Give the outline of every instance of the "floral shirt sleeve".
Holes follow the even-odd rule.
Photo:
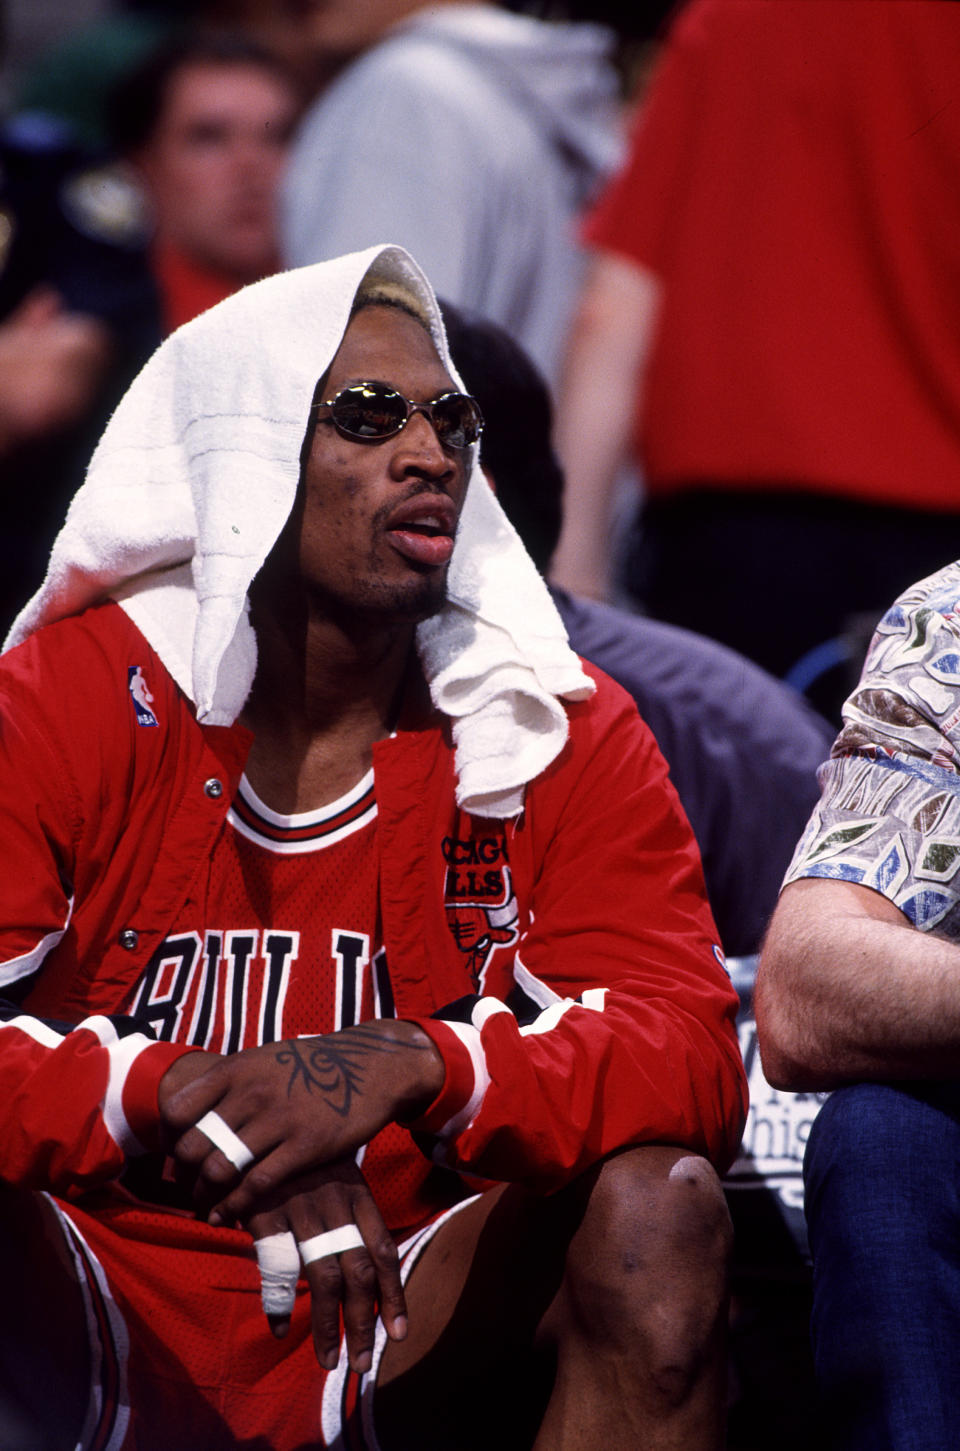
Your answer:
[[[883,617],[874,636],[859,685],[843,707],[844,725],[827,763],[820,769],[821,798],[799,843],[784,881],[813,876],[848,881],[872,888],[891,900],[915,926],[960,941],[960,560],[911,587]]]

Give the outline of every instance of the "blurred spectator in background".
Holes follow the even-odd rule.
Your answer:
[[[160,338],[155,292],[146,262],[144,221],[137,192],[117,169],[87,151],[64,123],[41,113],[20,113],[0,128],[0,478],[3,484],[3,509],[0,521],[0,620],[8,624],[42,575],[55,528],[78,485],[94,443],[119,396]]]
[[[0,131],[0,458],[4,491],[0,552],[0,617],[8,623],[41,576],[55,528],[82,477],[94,443],[119,397],[164,333],[244,284],[272,271],[277,265],[277,187],[297,106],[294,89],[278,62],[246,41],[214,38],[169,41],[119,83],[111,109],[111,126],[124,155],[135,161],[140,176],[86,145],[83,128],[43,107],[41,86],[34,97],[36,109],[18,111]]]
[[[288,265],[303,265],[387,239],[404,245],[417,257],[442,294],[499,322],[523,343],[549,379],[554,379],[582,271],[582,255],[574,237],[574,218],[613,167],[621,151],[616,124],[616,76],[608,60],[612,36],[596,26],[548,23],[503,11],[493,5],[417,0],[328,0],[313,11],[312,34],[315,53],[336,76],[310,109],[295,141],[284,199],[284,250]]]
[[[288,76],[270,55],[242,38],[185,37],[162,47],[122,80],[110,100],[108,111],[111,134],[118,153],[131,161],[142,178],[152,214],[151,264],[160,290],[165,331],[170,331],[239,288],[276,270],[278,262],[277,221],[278,189],[298,100]]]
[[[568,478],[566,528],[554,565],[557,581],[600,598],[609,588],[608,499],[617,465],[635,440],[647,488],[641,531],[628,553],[625,583],[651,613],[720,638],[782,675],[813,647],[836,636],[857,611],[880,615],[890,595],[960,552],[960,112],[955,102],[960,51],[960,5],[919,0],[695,0],[679,16],[637,124],[628,166],[601,201],[587,227],[595,255],[580,311],[559,409],[558,436]]]

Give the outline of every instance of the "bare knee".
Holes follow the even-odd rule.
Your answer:
[[[607,1161],[597,1175],[583,1219],[568,1252],[563,1299],[570,1331],[598,1352],[621,1358],[647,1382],[649,1394],[671,1406],[683,1402],[707,1361],[717,1357],[725,1312],[727,1269],[733,1235],[720,1181],[705,1159],[679,1150],[657,1146],[629,1151]]]

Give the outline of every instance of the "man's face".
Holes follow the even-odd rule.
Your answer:
[[[241,281],[254,280],[275,268],[277,249],[276,209],[278,187],[295,113],[295,98],[285,82],[264,67],[247,63],[196,63],[186,63],[171,79],[162,113],[151,137],[137,159],[149,186],[156,216],[158,235],[199,263],[223,271]]]
[[[415,413],[400,432],[379,442],[358,442],[341,436],[321,409],[304,472],[299,558],[302,579],[322,610],[411,622],[435,613],[444,602],[447,569],[466,488],[469,451],[442,447],[428,417]],[[363,381],[385,383],[414,402],[427,402],[456,387],[422,325],[396,308],[369,306],[353,317],[331,366],[323,397],[330,400],[342,386]]]

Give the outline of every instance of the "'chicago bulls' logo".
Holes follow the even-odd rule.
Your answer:
[[[487,968],[495,951],[518,941],[518,908],[506,859],[506,846],[503,837],[491,836],[464,840],[451,837],[445,838],[442,849],[446,864],[445,889],[447,920],[457,946],[466,958],[466,966],[476,990],[482,991]]]
[[[448,923],[458,947],[467,957],[467,967],[477,991],[482,991],[486,968],[495,949],[518,941],[518,909],[512,886],[509,867],[502,867],[503,895],[499,902],[480,901],[446,902]]]

